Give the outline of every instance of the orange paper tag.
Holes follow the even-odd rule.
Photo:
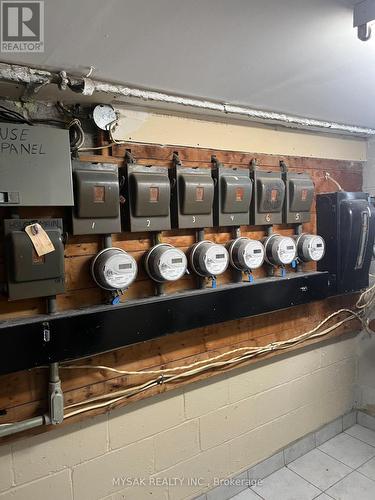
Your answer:
[[[49,253],[53,252],[55,249],[46,231],[42,228],[40,224],[36,223],[25,227],[25,231],[31,240],[37,254],[40,257]]]

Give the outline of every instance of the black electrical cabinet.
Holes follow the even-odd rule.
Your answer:
[[[360,192],[337,192],[333,193],[318,194],[316,198],[317,210],[317,234],[323,237],[326,242],[326,251],[324,257],[318,264],[318,271],[328,271],[336,276],[337,293],[344,293],[362,290],[369,285],[369,269],[373,253],[375,230],[375,209],[369,201],[368,194]]]

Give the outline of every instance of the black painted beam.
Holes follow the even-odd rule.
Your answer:
[[[335,276],[326,272],[293,273],[284,278],[268,278],[249,283],[232,284],[214,289],[193,290],[160,297],[134,300],[115,306],[101,306],[26,319],[0,322],[0,373],[2,374],[57,362],[67,361],[101,353],[146,340],[181,331],[270,312],[322,299],[335,294]]]

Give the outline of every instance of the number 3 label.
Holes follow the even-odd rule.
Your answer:
[[[196,217],[194,216],[191,218],[193,219],[193,223],[197,222],[196,221]]]

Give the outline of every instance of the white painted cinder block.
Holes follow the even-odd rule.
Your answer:
[[[230,472],[229,454],[228,445],[221,445],[221,446],[205,451],[190,459],[174,466],[153,476],[165,480],[169,480],[172,482],[169,486],[169,496],[170,500],[179,500],[187,498],[193,498],[199,493],[205,489],[210,489],[215,486],[214,482],[215,478],[223,479],[228,477]],[[173,483],[176,479],[176,484]]]
[[[226,405],[229,403],[229,389],[228,376],[224,375],[214,379],[201,381],[188,386],[184,389],[185,413],[186,418],[194,418]]]
[[[260,366],[254,365],[239,369],[235,376],[229,377],[229,393],[231,402],[240,400],[282,384],[314,371],[320,368],[321,359],[319,350],[315,349],[300,353],[291,353],[281,359],[274,358],[266,362],[260,363]]]
[[[73,468],[73,486],[74,498],[78,500],[96,500],[122,490],[128,485],[127,480],[137,478],[148,478],[154,471],[154,454],[153,439],[149,438],[139,442],[108,453],[100,457],[91,460]]]
[[[146,499],[159,500],[169,500],[168,491],[168,486],[155,486],[151,485],[147,486],[137,485],[135,486],[127,488],[110,496],[102,500],[142,500]],[[150,480],[152,481],[152,477]]]
[[[109,414],[107,423],[105,415],[40,436],[30,437],[0,449],[0,500],[15,498],[19,500],[27,499],[50,500],[71,499],[69,467],[72,469],[74,500],[112,500],[153,498],[157,500],[194,498],[206,489],[215,487],[214,479],[223,479],[238,474],[323,425],[350,411],[354,401],[354,384],[356,380],[356,361],[354,339],[348,339],[258,366],[238,369],[217,378],[139,402]],[[136,480],[146,480],[144,485],[137,485]],[[130,487],[129,480],[136,482]],[[13,447],[13,460],[10,452]]]
[[[16,484],[23,483],[78,464],[103,454],[107,452],[107,416],[105,415],[77,424],[58,429],[53,432],[35,436],[16,442],[12,445],[15,480]]]
[[[351,337],[344,340],[339,341],[335,341],[329,344],[322,347],[320,351],[321,353],[321,362],[322,366],[325,366],[355,355],[356,353],[356,337]]]
[[[349,386],[349,390],[352,391],[351,385],[353,384],[355,371],[353,358],[348,359],[321,369],[292,381],[232,404],[203,416],[200,419],[200,437],[202,449],[207,449],[234,438],[296,409],[314,402],[317,407],[317,411],[324,413],[325,407],[321,403],[322,396],[330,391]],[[331,417],[332,411],[328,411],[332,402],[327,403],[327,413]],[[307,426],[303,436],[311,430]],[[325,420],[330,421],[335,416]]]
[[[182,423],[184,420],[184,403],[182,391],[171,391],[171,392],[135,403],[125,408],[113,411],[109,417],[109,437],[111,450],[132,443],[136,442],[146,437],[153,435]]]
[[[47,476],[47,477],[11,489],[4,493],[0,494],[0,499],[5,500],[73,500],[70,473],[70,471],[66,470],[56,474]]]
[[[191,420],[179,426],[156,435],[154,439],[155,457],[155,470],[160,471],[196,455],[200,452],[199,441],[199,424],[198,420]]]

